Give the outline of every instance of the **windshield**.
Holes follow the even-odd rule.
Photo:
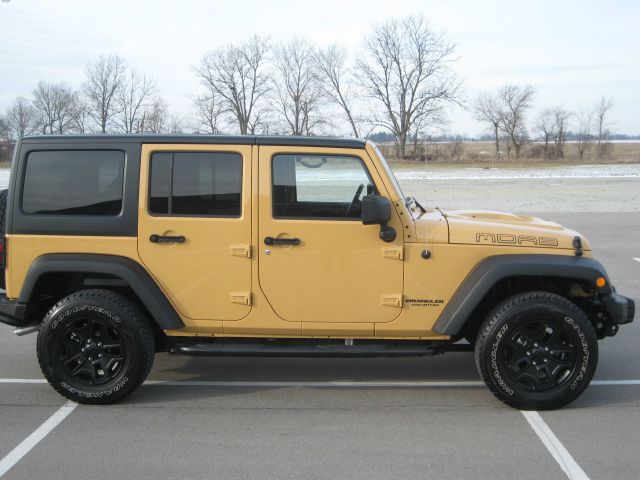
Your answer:
[[[387,175],[391,181],[395,190],[398,194],[400,199],[404,199],[405,197],[401,188],[395,176],[378,146],[374,144],[374,149],[379,157]]]

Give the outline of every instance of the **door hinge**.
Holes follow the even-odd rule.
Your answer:
[[[231,292],[230,295],[230,302],[232,303],[244,305],[251,305],[251,293],[249,292]]]
[[[388,258],[394,259],[403,260],[404,256],[403,251],[403,247],[382,247],[382,251],[383,257]]]
[[[235,244],[230,246],[230,252],[232,256],[235,256],[251,258],[251,246],[248,244]]]
[[[402,294],[385,294],[381,296],[381,301],[382,305],[387,306],[402,308],[403,298]]]

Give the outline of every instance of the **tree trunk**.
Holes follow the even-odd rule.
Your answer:
[[[398,137],[398,152],[400,160],[405,158],[406,146],[406,132],[402,132]]]
[[[496,159],[500,158],[499,157],[499,133],[498,124],[494,124],[495,145],[496,149],[495,154]]]

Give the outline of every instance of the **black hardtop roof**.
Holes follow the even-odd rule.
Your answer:
[[[88,135],[54,135],[28,136],[23,139],[24,144],[85,143],[138,143],[213,144],[260,145],[273,145],[296,146],[355,148],[365,148],[366,140],[347,138],[304,136],[271,136],[249,135],[162,135],[140,134],[92,134]]]

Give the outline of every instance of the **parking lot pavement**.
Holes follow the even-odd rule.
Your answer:
[[[103,407],[78,406],[18,459],[2,478],[295,478],[593,478],[637,479],[640,466],[637,446],[640,441],[640,384],[602,385],[605,380],[640,380],[640,323],[636,321],[600,344],[600,360],[595,382],[580,398],[562,410],[541,413],[542,426],[534,427],[522,413],[501,405],[480,383],[471,354],[453,353],[430,358],[382,359],[201,358],[158,355],[149,383],[121,404]],[[0,329],[0,377],[11,383],[0,383],[0,465],[10,452],[40,429],[67,402],[44,383],[16,383],[15,378],[42,382],[35,355],[35,336],[15,338],[8,327]],[[576,229],[592,242],[596,258],[603,262],[618,290],[640,302],[640,263],[632,258],[640,258],[640,214],[545,214],[549,218]],[[380,382],[401,382],[383,387]]]

